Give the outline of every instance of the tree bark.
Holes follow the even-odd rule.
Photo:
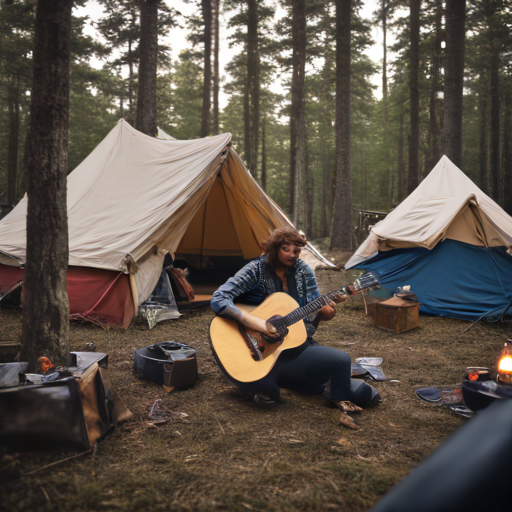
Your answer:
[[[336,126],[335,173],[336,177],[330,247],[349,251],[352,247],[352,198],[351,159],[350,146],[351,142],[350,99],[351,92],[350,85],[351,61],[351,22],[352,0],[336,0]]]
[[[328,224],[330,200],[329,191],[332,179],[331,172],[331,168],[328,156],[325,151],[322,160],[322,198],[321,207],[320,230],[320,237],[325,238],[329,235],[329,228]]]
[[[387,139],[388,119],[388,97],[387,74],[387,18],[388,0],[381,0],[382,18],[383,42],[383,52],[382,75],[382,88],[383,100],[384,122],[384,138]]]
[[[446,3],[446,32],[444,106],[443,129],[442,140],[443,152],[460,168],[462,163],[462,109],[463,87],[464,60],[465,24],[465,0],[452,0]]]
[[[405,197],[405,174],[404,143],[404,113],[402,109],[399,118],[399,125],[398,148],[397,175],[398,203],[401,203]]]
[[[258,48],[258,6],[256,0],[248,0],[248,19],[247,30],[248,66],[247,70],[250,99],[250,131],[251,159],[248,163],[251,174],[256,178],[257,172],[258,140],[259,140],[259,110],[260,66]]]
[[[34,371],[39,356],[47,356],[55,364],[67,365],[69,354],[69,305],[66,288],[68,256],[67,194],[66,189],[69,113],[69,80],[70,64],[71,0],[38,0],[37,7],[33,60],[34,70],[31,100],[30,145],[27,161],[28,185],[27,230],[27,255],[24,288],[21,360],[29,362],[29,369]]]
[[[420,6],[421,0],[410,0],[410,73],[409,78],[410,100],[410,127],[408,184],[407,191],[409,195],[417,187],[419,180],[419,90],[418,85],[419,63],[419,46]]]
[[[389,186],[390,208],[393,204],[394,189],[393,191],[393,172],[390,160],[389,141],[388,143],[389,135],[388,95],[387,72],[387,18],[389,5],[388,4],[388,0],[381,0],[381,13],[382,19],[383,41],[382,40],[383,48],[382,79],[383,109],[383,116],[384,120],[383,133],[383,146],[385,158],[386,173],[389,175]]]
[[[127,57],[129,73],[128,80],[128,105],[129,115],[127,120],[133,125],[134,123],[134,89],[134,67],[136,58],[135,53],[133,49],[133,40],[130,38],[128,42],[128,53]],[[136,22],[135,17],[135,13],[132,9],[131,22],[132,28],[134,27]]]
[[[316,236],[314,228],[314,215],[315,193],[315,183],[314,176],[306,161],[305,172],[305,188],[304,192],[305,206],[305,231],[307,238],[312,239]]]
[[[365,142],[362,138],[361,151],[361,162],[362,184],[362,201],[363,209],[366,210],[367,208],[367,170],[365,150]]]
[[[201,1],[204,25],[204,33],[203,37],[204,41],[204,61],[203,65],[204,69],[202,113],[201,133],[201,137],[206,137],[210,135],[210,121],[211,99],[211,58],[212,28],[212,9],[211,0],[203,0]]]
[[[480,133],[479,142],[479,177],[480,181],[479,185],[483,192],[488,194],[488,165],[487,167],[488,128],[487,124],[488,96],[487,77],[484,72],[480,77],[481,84],[479,102],[479,135]]]
[[[19,134],[20,108],[19,110],[19,90],[17,84],[11,82],[8,87],[9,128],[8,156],[7,161],[7,204],[14,206],[17,198],[16,194],[17,190],[18,158]]]
[[[252,160],[252,155],[251,148],[252,150],[250,123],[251,119],[250,114],[250,86],[249,73],[247,72],[245,83],[244,92],[243,105],[244,127],[244,156],[246,164],[250,169],[250,163]]]
[[[156,96],[158,41],[158,5],[161,0],[140,0],[140,30],[141,28],[140,47],[139,80],[137,102],[136,129],[154,138],[157,132],[156,111]]]
[[[491,67],[490,71],[491,111],[491,131],[490,135],[491,139],[490,156],[491,192],[491,197],[499,203],[500,189],[500,95],[499,72],[500,49],[497,37],[493,30],[491,30]]]
[[[220,37],[220,26],[219,22],[220,10],[220,0],[213,0],[214,4],[213,27],[213,62],[214,60],[213,69],[213,107],[212,130],[213,134],[219,134],[219,92],[220,88],[219,86],[220,82],[219,63]]]
[[[439,150],[440,136],[440,130],[437,115],[441,54],[442,32],[442,19],[443,9],[441,0],[435,0],[435,35],[433,43],[432,56],[432,63],[429,108],[429,122],[428,145],[429,149],[428,170],[430,170],[436,165],[440,158]]]
[[[506,102],[504,106],[503,135],[503,159],[504,181],[503,192],[504,190],[503,206],[506,212],[510,215],[512,215],[512,195],[510,192],[512,189],[512,145],[510,141],[512,137],[512,95],[510,92],[506,98]]]
[[[306,36],[306,0],[292,0],[292,74],[290,128],[290,144],[291,148],[290,159],[290,208],[293,222],[297,228],[302,220],[300,216],[300,194],[302,181],[304,180],[307,161],[307,148],[305,118],[305,101],[304,94],[305,72]]]

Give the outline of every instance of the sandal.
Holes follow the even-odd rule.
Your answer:
[[[349,401],[333,401],[334,405],[339,408],[342,412],[347,413],[358,413],[362,411],[363,411],[363,409]]]

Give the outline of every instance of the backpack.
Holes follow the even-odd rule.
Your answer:
[[[185,271],[181,269],[170,266],[165,269],[170,277],[171,283],[175,297],[176,301],[192,302],[195,297],[193,288],[187,280]]]

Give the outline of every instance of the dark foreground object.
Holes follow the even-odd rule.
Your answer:
[[[437,449],[415,470],[392,490],[373,508],[371,512],[458,512],[510,510],[511,497],[510,486],[512,479],[512,400],[504,400],[493,403],[455,433]]]

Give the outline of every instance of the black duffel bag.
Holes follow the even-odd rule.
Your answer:
[[[167,387],[178,389],[186,389],[192,387],[197,380],[198,373],[196,353],[194,349],[188,345],[170,341],[154,344],[149,346],[135,351],[134,356],[134,370],[139,377]]]

